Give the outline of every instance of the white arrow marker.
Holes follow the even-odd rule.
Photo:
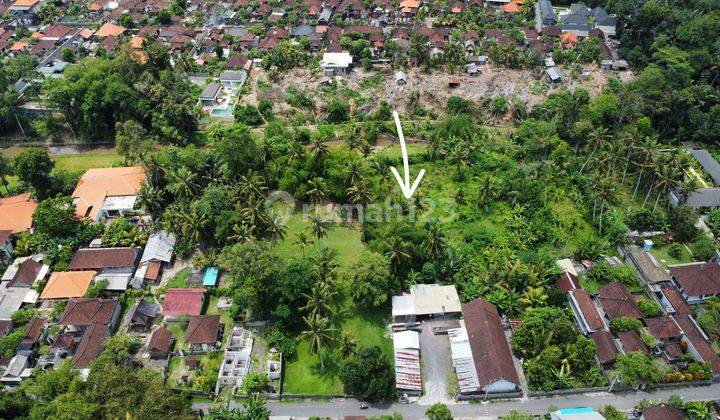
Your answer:
[[[405,198],[410,200],[423,177],[425,170],[421,169],[417,177],[412,185],[410,183],[410,177],[408,157],[405,141],[399,118],[397,111],[393,111],[393,116],[395,121],[401,148],[404,168],[404,181],[395,167],[391,166],[390,169],[398,182]]]

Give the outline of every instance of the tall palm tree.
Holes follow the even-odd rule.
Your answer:
[[[361,180],[363,176],[362,172],[363,166],[360,160],[353,160],[348,163],[347,175],[348,174],[348,185],[355,185]]]
[[[486,175],[481,182],[481,184],[478,193],[478,204],[484,206],[486,212],[488,211],[488,207],[489,201],[497,195],[497,190],[494,184],[492,175]]]
[[[206,230],[209,220],[206,214],[201,210],[199,201],[195,201],[190,205],[188,210],[179,213],[181,230],[183,236],[190,240],[195,245],[202,245]]]
[[[319,248],[321,239],[327,236],[327,231],[329,227],[329,222],[325,221],[325,220],[318,216],[309,216],[311,223],[311,231],[317,240],[316,244]]]
[[[344,359],[346,359],[356,352],[357,344],[356,342],[351,336],[346,333],[345,332],[341,337],[339,341],[339,350],[340,356]]]
[[[316,164],[320,164],[329,153],[329,149],[322,139],[317,138],[312,141],[311,154],[313,160]]]
[[[583,173],[586,166],[588,164],[599,147],[605,143],[610,137],[606,128],[597,127],[591,131],[588,135],[588,145],[592,147],[592,149],[585,162],[580,169],[580,173]]]
[[[248,202],[245,206],[240,208],[239,213],[244,223],[254,232],[261,232],[264,227],[268,225],[268,215],[264,207],[265,203],[260,197],[253,200],[255,201]]]
[[[410,254],[407,250],[409,245],[399,237],[395,236],[386,244],[388,249],[384,255],[391,261],[393,267],[393,271],[396,276],[397,274],[397,267],[410,258]]]
[[[306,311],[312,316],[318,315],[322,316],[326,316],[334,314],[334,311],[330,305],[330,303],[335,294],[335,293],[331,291],[330,286],[326,283],[317,281],[311,289],[310,294],[302,294],[307,300],[307,304],[300,309]]]
[[[324,318],[317,315],[313,315],[308,317],[302,317],[306,324],[306,329],[299,336],[300,339],[306,339],[310,340],[310,350],[311,354],[318,354],[319,359],[322,371],[325,368],[322,355],[322,350],[332,342],[332,338],[331,334],[336,330],[330,327],[330,324],[327,318]]]
[[[170,182],[168,186],[169,191],[179,198],[188,200],[194,198],[201,188],[199,182],[199,175],[184,166],[170,173]]]
[[[441,232],[437,223],[432,223],[427,230],[427,236],[425,242],[425,250],[426,254],[430,259],[435,260],[441,255],[443,254],[446,245],[445,238],[442,232]]]
[[[306,233],[301,231],[302,232],[296,232],[295,234],[296,238],[293,244],[299,245],[301,250],[303,261],[305,258],[305,253],[307,246],[311,244],[313,242]]]
[[[155,218],[161,213],[165,206],[165,195],[163,190],[154,186],[146,181],[142,185],[138,192],[137,199],[141,209]]]
[[[274,242],[278,240],[283,240],[286,235],[286,231],[287,227],[280,223],[280,218],[270,218],[267,223],[266,232],[270,237],[270,239]]]
[[[645,136],[635,147],[638,156],[637,165],[640,169],[640,170],[632,196],[632,200],[634,200],[642,179],[644,170],[648,167],[648,163],[654,155],[654,151],[658,149],[658,143],[653,137]]]
[[[335,278],[336,272],[338,265],[335,261],[335,252],[331,249],[326,247],[319,250],[319,252],[311,258],[311,264],[317,281],[324,284],[330,284]]]
[[[308,189],[306,193],[307,196],[310,201],[315,204],[320,204],[326,193],[326,187],[324,179],[320,177],[318,177],[309,181],[308,182]]]

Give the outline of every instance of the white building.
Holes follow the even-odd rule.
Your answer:
[[[323,69],[323,71],[331,70],[335,74],[343,74],[349,72],[353,63],[353,58],[347,51],[336,53],[324,53],[320,65]]]

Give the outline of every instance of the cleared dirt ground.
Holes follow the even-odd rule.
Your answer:
[[[590,72],[590,76],[584,77],[576,71],[561,67],[566,77],[565,83],[550,85],[543,68],[528,70],[514,70],[489,64],[481,67],[482,74],[472,76],[456,71],[455,75],[461,79],[460,86],[452,88],[448,87],[449,73],[439,68],[428,73],[420,69],[413,68],[406,71],[408,81],[404,86],[396,83],[394,71],[387,66],[377,66],[369,72],[357,67],[348,74],[334,77],[339,87],[335,92],[328,92],[328,88],[321,85],[321,74],[319,70],[295,69],[272,80],[261,70],[254,70],[250,80],[251,92],[241,96],[240,103],[256,103],[264,97],[273,102],[276,115],[289,115],[298,112],[284,101],[285,92],[292,86],[306,93],[316,101],[318,111],[322,111],[329,100],[336,96],[343,96],[371,109],[383,99],[401,113],[408,112],[414,92],[419,93],[419,105],[426,109],[443,111],[448,97],[455,95],[477,102],[500,95],[510,98],[516,96],[530,107],[542,101],[549,93],[566,88],[572,90],[578,87],[585,87],[594,96],[606,86],[609,77],[616,76],[625,82],[633,77],[630,72],[614,72],[601,70],[596,63],[582,67]]]

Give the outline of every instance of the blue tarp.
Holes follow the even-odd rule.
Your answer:
[[[219,273],[219,268],[217,267],[208,267],[205,272],[204,278],[203,281],[203,286],[216,286],[217,284],[218,277]]]

